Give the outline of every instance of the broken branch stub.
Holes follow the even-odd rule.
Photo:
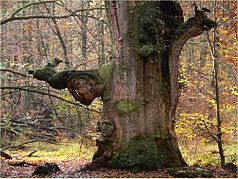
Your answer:
[[[83,104],[88,105],[90,105],[95,98],[100,97],[102,96],[104,87],[103,83],[97,71],[98,70],[82,71],[77,71],[73,70],[58,72],[54,69],[60,64],[61,60],[55,58],[45,66],[42,68],[34,70],[30,70],[29,73],[34,75],[32,76],[37,79],[42,81],[46,81],[50,86],[56,89],[63,89],[67,88],[69,91],[73,96],[75,100],[79,101]]]

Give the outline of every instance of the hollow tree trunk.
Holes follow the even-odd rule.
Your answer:
[[[203,11],[196,12],[196,16],[185,23],[183,21],[183,14],[179,4],[172,1],[131,2],[119,1],[121,2],[110,1],[107,5],[114,38],[114,57],[112,75],[112,80],[107,87],[103,97],[104,107],[102,122],[98,125],[102,135],[97,141],[98,150],[95,154],[94,159],[107,158],[109,162],[113,167],[132,170],[151,170],[166,167],[174,167],[185,166],[186,164],[182,157],[178,146],[174,129],[175,112],[178,101],[179,92],[178,85],[178,58],[184,44],[191,37],[201,34],[203,30],[207,30],[215,26],[215,22],[211,21],[207,17]]]

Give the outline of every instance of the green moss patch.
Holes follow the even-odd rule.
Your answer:
[[[147,44],[149,45],[143,45],[139,50],[139,54],[143,57],[147,57],[151,54],[156,50],[154,46],[151,44]]]
[[[131,141],[127,146],[127,147],[119,152],[114,154],[112,158],[112,167],[117,168],[129,170],[133,172],[147,171],[151,170],[155,170],[159,168],[161,168],[163,162],[164,164],[163,156],[159,155],[157,149],[157,147],[153,138],[151,137],[145,137],[141,138],[137,138]]]
[[[105,86],[107,86],[109,84],[111,77],[113,66],[113,64],[111,63],[107,63],[109,64],[103,65],[97,69],[97,71],[99,75],[99,76],[102,80]]]
[[[49,79],[50,78],[56,73],[54,69],[48,65],[47,65],[43,68],[35,70],[33,74],[34,78],[39,79],[37,80],[41,80],[48,81]]]
[[[161,11],[159,7],[159,3],[151,2],[148,2],[144,3],[138,3],[138,5],[133,7],[134,8],[133,13],[133,18],[134,22],[131,31],[130,29],[131,38],[136,42],[139,55],[144,58],[146,58],[157,52],[157,50],[161,45],[161,39],[162,31],[164,27],[164,24],[162,20],[162,15]]]
[[[122,100],[117,103],[117,108],[119,112],[120,116],[121,115],[128,113],[131,113],[129,112],[140,110],[140,106],[134,102],[130,101],[125,99],[126,100]]]

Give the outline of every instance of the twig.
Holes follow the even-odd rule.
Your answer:
[[[30,165],[37,166],[37,164],[29,163],[24,160],[22,161],[17,161],[13,163],[12,162],[7,164],[10,164],[8,165],[19,166]]]
[[[201,119],[201,120],[204,124],[204,126],[207,131],[210,135],[215,141],[219,141],[218,140],[215,134],[212,133],[209,129],[205,121]]]
[[[3,90],[11,89],[20,90],[31,92],[38,93],[38,94],[47,95],[63,101],[68,103],[82,107],[84,107],[84,106],[78,103],[73,102],[60,97],[55,95],[40,91],[29,89],[18,87],[14,87],[6,86],[2,87],[1,85],[0,89]],[[93,109],[91,109],[87,107],[84,108],[87,109],[87,110],[95,112],[100,113],[100,111]]]
[[[33,155],[33,154],[37,152],[37,150],[35,150],[31,152],[27,155],[25,156],[30,157]]]
[[[11,17],[15,17],[16,14],[22,10],[28,7],[35,5],[43,4],[48,3],[52,3],[57,1],[58,0],[54,1],[45,1],[35,2],[30,4],[24,5],[26,6],[21,7],[14,12],[11,16]]]
[[[106,8],[92,8],[90,9],[84,9],[76,10],[69,14],[65,15],[58,16],[46,15],[40,15],[24,16],[12,16],[9,18],[3,20],[2,19],[0,24],[2,25],[12,21],[18,20],[22,20],[37,19],[63,19],[68,18],[72,16],[78,16],[80,15],[76,13],[87,10],[89,11],[94,10],[102,10]],[[96,17],[90,16],[90,18],[94,18]]]
[[[0,71],[4,72],[8,72],[18,75],[25,77],[31,77],[22,73],[18,72],[8,69],[0,69]]]

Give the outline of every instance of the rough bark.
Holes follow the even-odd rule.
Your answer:
[[[111,85],[108,89],[107,99],[103,99],[104,103],[103,120],[101,124],[104,128],[100,130],[102,134],[101,138],[97,141],[99,148],[97,155],[102,155],[97,160],[108,158],[109,163],[114,167],[132,170],[150,170],[165,167],[174,167],[185,166],[186,164],[182,157],[178,146],[174,129],[175,112],[179,97],[178,74],[178,61],[180,53],[185,42],[192,37],[199,35],[205,30],[208,30],[216,26],[216,23],[207,17],[204,11],[196,10],[195,17],[191,18],[186,22],[183,21],[183,13],[180,5],[176,2],[171,1],[151,2],[121,2],[110,1],[108,4],[108,13],[110,18],[114,40],[114,52],[113,71]],[[107,128],[105,123],[111,124]],[[107,135],[102,135],[107,130]]]

